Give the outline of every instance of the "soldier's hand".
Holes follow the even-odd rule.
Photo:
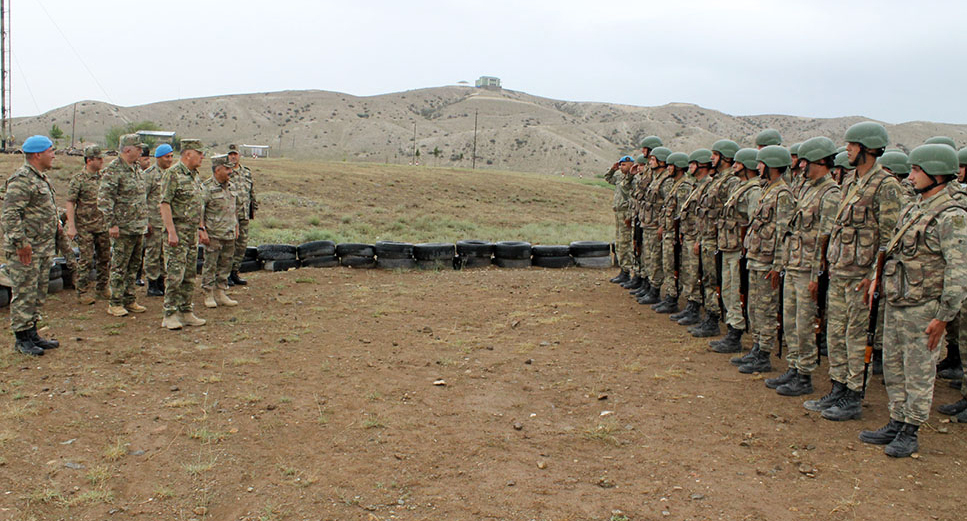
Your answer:
[[[938,347],[939,343],[945,332],[947,323],[934,318],[928,325],[925,331],[928,337],[928,342],[927,344],[928,350],[933,351]]]
[[[819,285],[817,281],[810,281],[808,284],[808,289],[810,293],[811,297],[813,301],[818,302],[818,297]]]
[[[611,166],[611,171],[615,171],[618,170],[619,166],[619,164],[620,163],[616,162]]]
[[[697,256],[700,255],[700,243],[696,242],[696,243],[693,248],[693,254]]]
[[[69,240],[73,241],[74,239],[78,234],[76,227],[74,225],[70,225],[67,229],[66,234]]]
[[[32,248],[30,244],[26,244],[25,246],[17,250],[17,254],[19,259],[22,264],[26,265],[30,265],[32,260]]]
[[[204,245],[210,245],[210,240],[206,230],[200,230],[198,233],[198,238],[200,243]]]
[[[169,246],[173,247],[177,247],[179,243],[179,239],[177,233],[178,232],[172,231],[168,232],[168,237],[167,242]]]
[[[153,228],[150,224],[149,226],[148,224],[147,229],[145,236],[149,237],[152,235],[153,231]]]
[[[773,290],[777,290],[779,287],[781,279],[780,272],[773,270],[771,270],[766,274],[765,278],[771,282],[771,286]]]
[[[663,235],[663,227],[661,226],[659,226],[657,231],[658,235],[658,238],[661,239]]]
[[[109,236],[112,238],[118,238],[120,234],[119,230],[119,226],[115,225],[109,229]]]
[[[630,218],[626,218],[624,221],[625,226],[629,228],[631,228],[632,227],[631,220]]]
[[[860,283],[855,289],[855,291],[863,291],[863,301],[865,306],[870,307],[871,305],[874,288],[871,283],[871,280],[864,278]]]

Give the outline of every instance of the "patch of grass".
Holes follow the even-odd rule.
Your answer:
[[[312,216],[306,220],[306,223],[311,226],[317,227],[321,225],[321,221],[322,222],[320,218],[316,216]]]
[[[89,505],[97,503],[110,503],[114,500],[114,495],[113,491],[102,489],[92,489],[73,497],[68,503],[69,506],[85,505]]]
[[[206,460],[200,459],[192,463],[186,463],[184,466],[185,471],[192,476],[197,476],[214,468],[217,459],[213,456]]]
[[[8,443],[18,438],[16,432],[5,430],[0,432],[0,447],[4,447]]]
[[[194,398],[181,398],[172,400],[164,403],[164,407],[169,408],[183,408],[198,405],[198,400]]]
[[[378,401],[382,399],[382,398],[381,394],[377,391],[372,391],[366,395],[366,399],[370,401]]]
[[[116,461],[127,455],[127,445],[122,438],[118,437],[113,444],[109,444],[103,449],[102,454],[108,461]]]
[[[661,373],[657,373],[653,375],[654,379],[659,381],[666,380],[672,378],[683,378],[687,374],[686,370],[678,368],[668,368],[665,372]]]
[[[85,477],[90,484],[96,487],[109,479],[113,474],[111,467],[106,465],[100,465],[93,467],[86,473]]]
[[[216,443],[225,439],[228,435],[227,433],[211,430],[205,426],[200,428],[196,429],[189,432],[189,437],[192,439],[198,439],[205,443]]]
[[[26,499],[32,503],[48,504],[53,503],[63,503],[65,500],[64,495],[58,490],[46,487],[32,491]]]
[[[288,396],[283,396],[279,398],[279,402],[285,404],[291,403],[293,400],[293,398]]]
[[[233,358],[230,362],[231,366],[237,367],[247,365],[252,365],[259,364],[260,360],[253,358],[237,357],[239,358]]]
[[[171,488],[164,486],[159,486],[153,493],[154,497],[160,500],[173,498],[174,492]]]
[[[315,284],[317,283],[316,279],[315,279],[311,277],[297,277],[295,280],[296,283],[305,284]]]
[[[218,374],[210,374],[212,375],[203,376],[198,379],[199,382],[209,384],[222,382],[222,377]]]
[[[619,432],[620,428],[616,422],[605,422],[584,430],[584,438],[590,440],[604,442],[613,445],[618,445],[619,441],[615,438],[614,433]]]
[[[385,424],[377,417],[373,416],[373,417],[369,418],[362,423],[362,427],[365,429],[372,429],[385,428]]]
[[[245,394],[238,396],[238,399],[246,403],[253,404],[262,401],[263,397],[255,392],[249,392]]]
[[[12,403],[6,407],[2,413],[0,413],[0,418],[7,420],[17,420],[32,416],[39,414],[39,411],[33,399],[22,403]]]

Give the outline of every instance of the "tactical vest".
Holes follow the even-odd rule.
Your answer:
[[[811,194],[807,192],[802,194],[803,200],[797,207],[796,212],[790,221],[787,245],[788,256],[785,264],[788,269],[795,271],[808,271],[813,268],[812,264],[817,259],[816,250],[818,244],[819,232],[818,227],[821,219],[822,199],[832,190],[838,190],[838,186],[828,175],[823,181]],[[804,199],[808,197],[812,199]]]
[[[664,199],[661,194],[663,187],[674,183],[673,177],[662,172],[652,180],[646,192],[641,208],[639,216],[643,227],[653,229],[657,228],[660,224],[659,219]]]
[[[723,212],[723,207],[728,196],[724,191],[728,180],[735,176],[730,172],[719,173],[717,177],[710,181],[699,202],[698,213],[699,217],[704,225],[702,228],[702,238],[711,241],[716,241],[718,233],[719,224],[718,221]]]
[[[744,184],[739,187],[730,197],[726,202],[722,211],[722,218],[719,222],[718,239],[718,249],[724,252],[732,252],[739,251],[743,246],[743,237],[742,229],[749,225],[749,221],[744,219],[739,212],[737,207],[738,203],[741,199],[748,191],[757,186],[757,184],[743,181]]]
[[[661,222],[664,227],[664,231],[671,231],[674,225],[674,221],[678,214],[678,191],[683,184],[691,187],[690,177],[688,173],[683,173],[679,179],[673,184],[663,203],[661,212]]]
[[[680,226],[680,231],[683,236],[688,239],[693,240],[697,238],[699,232],[700,216],[698,210],[700,201],[708,187],[715,180],[707,177],[695,182],[692,191],[686,199],[680,212],[681,219]]]
[[[877,166],[873,172],[868,174],[871,177],[863,188],[851,194],[853,187],[864,181],[853,175],[849,183],[832,229],[828,253],[828,260],[830,268],[870,267],[875,260],[879,242],[878,220],[872,211],[875,195],[884,181],[888,179],[893,179],[892,175]]]
[[[774,261],[777,246],[780,240],[777,219],[777,203],[780,196],[784,193],[791,195],[789,188],[784,182],[778,182],[769,188],[763,196],[758,207],[753,215],[745,238],[746,256],[752,260],[768,264]]]

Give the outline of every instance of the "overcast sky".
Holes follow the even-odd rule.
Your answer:
[[[124,2],[101,0],[5,0],[12,8],[12,111],[15,116],[34,115],[87,98],[128,106],[181,98],[294,89],[316,89],[370,95],[451,84],[483,75],[499,76],[506,88],[555,99],[609,102],[646,106],[685,101],[736,115],[779,113],[815,117],[862,115],[892,123],[916,120],[967,123],[967,65],[967,2],[930,0],[881,1],[639,0],[498,0],[480,1],[362,0],[341,2],[324,0],[164,0],[160,2]]]

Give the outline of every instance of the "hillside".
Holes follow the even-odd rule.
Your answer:
[[[120,107],[96,101],[77,102],[76,138],[101,142],[110,127],[149,119],[183,137],[198,137],[216,149],[232,142],[273,146],[274,156],[357,162],[408,163],[413,152],[414,126],[423,164],[470,168],[475,115],[478,111],[477,168],[588,175],[602,172],[619,154],[631,151],[638,138],[652,133],[663,137],[670,148],[687,151],[709,145],[715,140],[726,136],[748,147],[757,131],[771,127],[779,130],[789,144],[817,135],[826,135],[838,141],[849,125],[866,118],[858,116],[824,119],[777,115],[733,116],[691,104],[675,103],[653,108],[602,103],[557,101],[510,90],[494,91],[462,86],[447,86],[365,97],[326,91],[289,91],[168,101],[133,107]],[[886,125],[897,146],[910,149],[932,135],[945,134],[967,145],[967,126],[920,122]],[[38,116],[14,119],[13,134],[19,138],[38,133],[46,134],[54,123],[70,134],[73,111],[72,104]],[[434,149],[441,151],[437,157],[430,156]]]

